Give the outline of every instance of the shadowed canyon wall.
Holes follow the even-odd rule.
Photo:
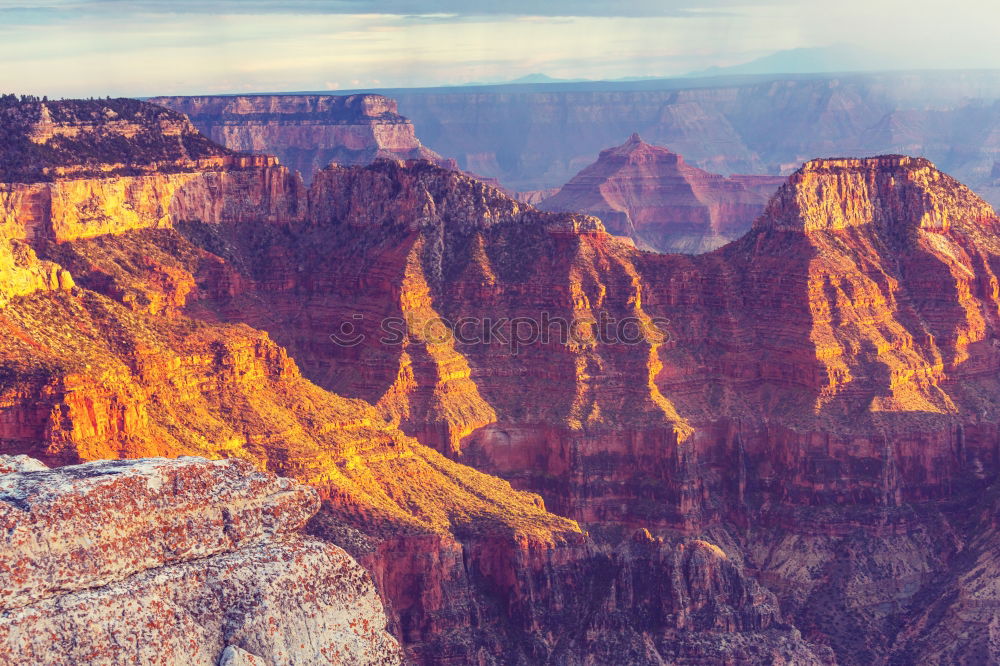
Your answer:
[[[266,240],[273,263],[256,267],[257,302],[210,299],[201,306],[270,331],[302,364],[309,378],[342,394],[364,399],[409,434],[453,457],[543,495],[550,509],[583,522],[600,543],[622,543],[621,536],[646,527],[666,535],[707,535],[731,557],[747,558],[809,639],[831,646],[844,663],[883,661],[894,651],[930,649],[894,642],[929,594],[941,594],[951,568],[969,554],[966,539],[982,527],[962,518],[997,472],[996,347],[998,222],[990,206],[925,160],[888,155],[881,158],[812,160],[789,179],[745,238],[698,257],[646,254],[606,233],[594,219],[539,213],[472,179],[425,164],[329,169],[316,176],[307,219],[295,242]],[[624,345],[596,338],[525,342],[516,353],[503,341],[464,343],[452,334],[429,334],[428,320],[541,319],[544,313],[571,321],[666,321],[666,335]],[[261,241],[219,237],[224,228],[191,227],[183,233],[199,246],[232,248],[230,261]],[[380,321],[397,316],[406,334],[392,345],[380,342]],[[357,345],[337,346],[329,337],[349,321],[365,336]],[[958,649],[983,650],[984,633]],[[901,573],[897,584],[882,579],[886,566]]]

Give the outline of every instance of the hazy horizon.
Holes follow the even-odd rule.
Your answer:
[[[278,2],[271,0],[193,2],[156,0],[44,0],[31,4],[0,0],[0,52],[7,63],[0,90],[54,96],[118,96],[440,86],[509,81],[538,72],[554,78],[604,80],[628,77],[675,77],[712,68],[737,65],[764,58],[758,68],[798,72],[992,68],[1000,51],[992,36],[991,8],[983,3],[963,0],[949,4],[895,0],[875,3],[852,0],[824,7],[781,0],[765,3],[731,0],[692,2],[642,0],[621,8],[590,1],[460,3],[454,0],[359,0]]]

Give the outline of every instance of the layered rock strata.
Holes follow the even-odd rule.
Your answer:
[[[938,538],[967,529],[938,502],[977,503],[965,490],[988,486],[997,471],[996,350],[991,341],[998,311],[994,282],[998,221],[988,205],[923,159],[890,157],[810,161],[779,191],[746,237],[697,258],[641,253],[586,218],[539,214],[470,179],[426,165],[379,164],[363,169],[329,169],[317,177],[300,240],[268,251],[275,261],[254,273],[260,303],[211,297],[197,307],[269,329],[300,360],[308,377],[340,393],[366,399],[407,432],[458,459],[543,495],[552,510],[581,520],[602,542],[619,543],[622,528],[696,536],[721,528],[709,541],[725,544],[770,586],[808,640],[829,645],[843,662],[862,663],[888,659],[893,638],[913,618],[921,593],[960,559],[964,537]],[[428,335],[427,321],[542,320],[543,314],[585,324],[591,335],[565,339],[530,337],[516,350],[502,340],[460,339],[453,331]],[[601,322],[627,320],[658,334],[624,344],[594,330]],[[330,345],[326,336],[349,321],[365,338],[355,345]],[[210,228],[185,231],[198,244],[239,249]],[[404,335],[392,345],[381,341],[380,321],[395,316]],[[881,577],[887,567],[902,573],[898,586]],[[831,576],[864,583],[829,586]],[[876,555],[862,556],[876,543],[887,544]]]
[[[1,349],[0,440],[4,452],[31,454],[55,465],[102,457],[198,454],[241,458],[315,486],[323,503],[309,531],[347,549],[370,571],[411,660],[426,663],[579,663],[625,655],[630,662],[877,663],[990,654],[989,538],[997,436],[996,267],[998,221],[986,204],[924,159],[889,157],[809,161],[788,181],[745,237],[703,256],[642,253],[588,216],[539,212],[474,179],[424,163],[379,162],[366,168],[333,167],[318,174],[299,217],[267,223],[192,220],[57,243],[45,238],[21,242],[74,279],[72,287],[13,295],[0,317],[9,345]],[[526,336],[486,339],[436,327],[441,320],[541,321],[543,315],[576,324],[574,335]],[[920,638],[963,632],[970,637],[945,644]],[[603,323],[624,321],[645,334],[637,338]]]
[[[359,94],[346,96],[324,95],[275,95],[176,97],[154,97],[150,102],[186,114],[204,135],[232,150],[275,153],[283,163],[296,170],[309,182],[315,173],[332,162],[345,165],[367,164],[379,158],[402,159],[424,159],[447,165],[455,166],[421,144],[410,121],[399,114],[395,100],[380,95]]]
[[[0,235],[8,240],[58,242],[144,228],[160,228],[189,219],[212,223],[250,221],[286,222],[297,217],[305,195],[296,176],[280,165],[274,156],[239,154],[205,139],[183,114],[127,99],[91,101],[17,102],[6,97],[0,100],[0,117],[5,139],[0,144]]]
[[[636,133],[625,144],[602,151],[596,161],[578,174],[552,196],[537,204],[543,210],[581,212],[599,217],[610,233],[630,237],[639,248],[662,252],[682,252],[694,254],[714,249],[744,234],[764,207],[770,192],[763,194],[748,188],[741,182],[704,171],[686,164],[683,157],[663,148],[644,143]]]
[[[435,151],[456,158],[460,167],[496,179],[514,190],[535,190],[561,186],[595,159],[601,150],[620,143],[636,131],[653,144],[669,146],[695,166],[716,173],[789,175],[808,159],[826,155],[870,156],[891,153],[925,156],[996,205],[1000,191],[991,173],[1000,145],[995,105],[1000,97],[1000,77],[992,70],[955,72],[938,71],[694,79],[566,84],[552,86],[484,87],[392,91],[402,113],[412,119],[423,142]]]
[[[604,582],[636,557],[629,547],[594,541],[573,521],[548,512],[541,498],[446,458],[403,432],[419,433],[451,453],[470,429],[496,418],[452,344],[429,331],[407,342],[404,351],[371,368],[377,377],[388,370],[394,390],[372,402],[335,394],[303,378],[295,361],[265,333],[238,322],[262,321],[283,338],[297,301],[287,295],[314,265],[307,248],[330,234],[322,220],[328,215],[347,216],[363,227],[369,210],[385,212],[379,225],[344,230],[367,243],[380,237],[392,245],[400,229],[415,244],[399,257],[391,253],[376,271],[350,284],[392,284],[399,268],[407,287],[398,300],[374,307],[405,313],[414,322],[433,318],[440,273],[425,267],[447,236],[442,221],[460,222],[469,202],[475,215],[466,228],[491,234],[520,219],[529,244],[537,233],[570,242],[578,236],[605,236],[597,220],[579,216],[542,214],[511,201],[480,182],[424,164],[408,166],[392,162],[367,170],[331,169],[306,210],[274,221],[262,206],[258,224],[231,217],[178,218],[167,225],[135,225],[110,234],[22,235],[20,241],[73,280],[60,289],[34,289],[13,294],[0,316],[8,344],[0,349],[0,445],[5,453],[32,455],[56,466],[103,458],[194,455],[234,458],[293,477],[316,488],[323,503],[309,529],[327,541],[343,545],[369,570],[385,603],[391,631],[402,639],[410,660],[421,663],[525,663],[586,661],[591,650],[611,654],[633,643],[650,644],[640,655],[652,664],[675,652],[679,640],[690,659],[772,658],[788,653],[804,663],[828,660],[785,623],[773,597],[752,580],[739,559],[682,556],[703,547],[682,536],[662,542],[653,575],[670,579],[670,612],[638,625],[642,606],[663,604],[642,594],[623,604]],[[215,609],[237,602],[213,573],[184,569],[182,575],[200,580],[198,596],[169,577],[140,572],[103,586],[116,591],[103,600],[116,613],[133,616],[135,589],[120,586],[141,576],[145,589],[210,615],[180,622],[203,627],[155,636],[151,644],[190,640],[229,660],[272,656],[250,641],[227,645],[216,639]],[[15,609],[22,627],[58,626],[62,636],[71,633],[77,606],[59,605],[51,597]],[[583,635],[601,607],[616,608],[626,633],[597,623],[586,642],[563,643],[560,635]],[[330,294],[294,328],[318,335],[336,295]],[[240,191],[207,187],[205,203],[224,210],[246,203]],[[447,206],[427,199],[426,188],[449,178],[461,185]],[[393,191],[428,211],[426,224],[397,211]],[[264,575],[293,588],[299,585],[270,569],[268,550],[252,561]],[[320,564],[307,553],[296,559],[306,577]],[[21,631],[14,640],[40,655],[43,647]],[[65,595],[72,603],[91,604],[89,589]],[[231,572],[224,555],[211,555],[195,562],[220,562]],[[323,356],[302,343],[296,348],[320,362]],[[441,239],[419,237],[435,227]],[[47,604],[37,615],[23,610]],[[359,174],[365,181],[345,190]]]

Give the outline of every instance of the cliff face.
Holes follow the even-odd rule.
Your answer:
[[[299,216],[306,195],[296,177],[267,155],[238,154],[208,140],[182,114],[132,100],[21,102],[3,96],[0,100],[2,134],[0,153],[0,236],[12,241],[55,242],[126,232],[131,229],[168,227],[177,222],[196,220],[211,223],[232,223],[252,221],[286,222]]]
[[[3,95],[0,99],[0,182],[33,182],[68,176],[104,176],[123,173],[162,172],[190,170],[192,164],[235,157],[232,152],[212,142],[198,132],[186,117],[181,114],[130,99],[112,99],[92,101],[74,100],[51,101]]]
[[[235,161],[227,159],[188,172],[93,178],[60,179],[53,182],[0,185],[0,227],[8,238],[19,240],[49,240],[58,242],[124,232],[132,229],[166,228],[183,221],[201,221],[211,223],[268,222],[287,222],[301,215],[305,202],[305,191],[296,175],[275,164],[273,158],[248,158]]]
[[[806,160],[822,155],[870,156],[891,153],[925,156],[996,205],[1000,200],[993,168],[1000,148],[996,104],[1000,97],[1000,80],[993,71],[962,72],[901,72],[870,74],[801,76],[789,79],[762,80],[758,78],[561,84],[557,86],[479,87],[391,92],[403,115],[411,120],[426,149],[456,160],[458,168],[496,181],[512,191],[532,192],[561,187],[595,160],[603,149],[623,143],[634,131],[655,145],[669,146],[693,166],[719,174],[791,174]],[[330,160],[314,146],[335,131],[327,127],[339,121],[322,120],[322,104],[342,105],[343,96],[309,95],[267,95],[246,97],[161,98],[155,101],[192,116],[196,125],[214,139],[234,149],[273,153],[307,179]],[[234,110],[224,122],[214,110],[201,120],[196,109],[257,108],[253,113]],[[419,156],[408,148],[382,155],[404,159]],[[342,149],[341,164],[362,164],[371,158],[352,162],[351,149]],[[308,108],[300,129],[291,116]],[[357,95],[350,98],[386,100],[381,96]],[[223,128],[241,139],[225,140]],[[248,137],[254,133],[262,140],[254,144]],[[330,111],[336,118],[347,111]]]
[[[212,97],[163,97],[151,99],[152,103],[186,114],[206,136],[232,150],[273,153],[285,164],[298,171],[308,183],[315,173],[332,162],[347,165],[366,164],[378,158],[423,159],[446,164],[446,160],[422,145],[415,135],[412,123],[398,113],[396,101],[379,95],[360,94],[348,96],[316,95],[267,95]]]
[[[469,178],[429,166],[386,163],[368,170],[331,169],[304,207],[282,203],[300,201],[299,182],[271,164],[246,166],[224,163],[181,173],[54,177],[52,182],[10,185],[3,241],[19,251],[0,324],[7,342],[0,350],[0,450],[64,466],[95,459],[193,455],[237,459],[313,486],[323,504],[308,527],[324,544],[283,537],[268,542],[279,507],[296,526],[308,513],[294,492],[258,486],[269,497],[260,520],[248,517],[257,500],[222,489],[209,500],[176,489],[230,487],[210,474],[146,484],[175,494],[149,500],[119,466],[109,498],[129,497],[130,509],[145,518],[118,530],[89,536],[103,553],[73,581],[96,586],[38,599],[50,589],[33,581],[46,575],[68,581],[65,569],[41,571],[30,554],[39,534],[52,534],[74,564],[77,526],[40,521],[36,533],[11,532],[29,552],[12,564],[34,575],[9,588],[22,605],[9,611],[9,640],[31,660],[60,662],[50,652],[87,624],[94,639],[65,648],[66,659],[106,663],[179,658],[308,663],[317,650],[329,659],[326,631],[338,636],[345,607],[370,608],[368,589],[323,573],[347,568],[327,544],[341,544],[369,571],[385,604],[391,633],[401,638],[410,659],[424,663],[584,663],[593,649],[608,654],[645,643],[639,661],[655,663],[682,648],[689,658],[739,659],[746,655],[792,655],[803,664],[827,659],[784,623],[774,598],[750,577],[743,565],[682,537],[647,546],[650,576],[663,579],[670,612],[643,620],[642,607],[667,608],[644,589],[621,602],[636,556],[630,547],[591,540],[574,521],[547,512],[541,498],[449,459],[403,432],[419,433],[446,450],[495,416],[454,346],[428,331],[385,359],[375,358],[354,386],[388,377],[391,390],[371,401],[336,394],[303,378],[295,361],[267,333],[238,322],[261,322],[283,339],[301,330],[311,344],[297,344],[313,370],[322,365],[337,294],[311,291],[351,264],[324,261],[316,251],[337,240],[328,220],[342,220],[341,232],[366,244],[384,241],[385,258],[336,289],[385,288],[368,306],[406,314],[414,322],[433,318],[445,247],[456,249],[447,225],[475,235],[520,221],[529,243],[537,232],[561,238],[604,233],[594,218],[540,214]],[[92,227],[78,216],[79,205],[24,204],[33,187],[58,200],[89,201],[108,219]],[[106,646],[120,616],[139,621],[124,652]],[[164,540],[122,556],[122,544],[144,531],[167,531]],[[169,622],[142,624],[141,605],[160,601],[170,607]],[[74,514],[80,493],[66,501],[48,498],[44,515]],[[436,204],[427,194],[450,180],[460,185],[450,200]],[[288,626],[270,642],[250,639],[265,625]],[[621,618],[608,626],[591,620],[599,608],[613,609]],[[565,644],[558,636],[588,631],[586,643]],[[365,636],[381,634],[374,616],[359,626]],[[23,272],[57,278],[24,287]],[[17,498],[44,490],[18,480]],[[101,525],[120,524],[109,511],[94,511]],[[397,301],[384,299],[399,279],[406,285]],[[300,608],[293,607],[292,594],[311,589]],[[376,657],[340,655],[343,660],[367,663]],[[341,360],[339,382],[349,377]]]
[[[582,212],[599,217],[611,233],[631,237],[639,248],[662,252],[698,253],[714,249],[746,233],[757,214],[762,212],[768,197],[748,188],[742,183],[689,166],[681,156],[643,142],[636,133],[624,145],[602,151],[596,162],[579,173],[551,197],[538,204],[542,210]]]
[[[102,461],[52,470],[23,459],[0,476],[0,524],[4,525],[0,586],[0,663],[94,664],[154,663],[219,663],[223,656],[239,650],[260,663],[283,664],[357,663],[402,664],[398,644],[386,631],[386,617],[369,576],[343,549],[294,534],[320,506],[314,490],[258,471],[243,461],[175,460]]]
[[[664,536],[680,531],[724,547],[772,589],[807,639],[829,645],[849,664],[885,660],[894,637],[915,618],[920,604],[964,556],[969,527],[948,506],[978,507],[979,498],[964,493],[988,485],[998,466],[995,370],[997,219],[987,204],[925,160],[890,156],[878,159],[810,161],[778,192],[747,236],[712,253],[695,257],[645,254],[606,233],[593,218],[536,212],[471,179],[426,165],[380,163],[364,169],[329,168],[314,182],[307,219],[288,239],[263,241],[268,260],[247,273],[255,299],[211,296],[197,308],[267,329],[298,358],[309,378],[341,394],[365,399],[406,432],[455,458],[541,494],[551,509],[584,522],[600,544],[621,544],[621,532],[646,527]],[[184,235],[200,246],[226,248],[231,263],[261,240],[238,242],[218,228],[190,227]],[[567,321],[573,334],[560,339],[557,322],[548,339],[531,333],[512,347],[512,323]],[[630,341],[614,337],[616,322],[627,321],[650,334]],[[346,322],[359,340],[331,346],[328,332],[344,332]],[[503,323],[490,341],[475,330],[483,321]],[[440,330],[443,322],[473,322],[471,328]],[[889,584],[881,571],[899,571],[899,581]]]
[[[343,545],[370,571],[389,609],[391,625],[415,660],[428,663],[467,663],[472,657],[492,662],[534,663],[562,653],[583,661],[595,644],[610,654],[622,645],[621,632],[596,627],[586,645],[566,646],[547,638],[590,617],[598,603],[614,607],[636,642],[655,635],[662,644],[644,656],[651,663],[674,648],[688,625],[673,615],[635,625],[641,604],[660,604],[659,599],[619,602],[615,590],[603,587],[607,576],[633,562],[629,550],[612,556],[583,536],[575,523],[547,512],[539,497],[515,491],[507,483],[452,462],[401,433],[379,408],[331,394],[302,379],[286,353],[262,334],[245,327],[200,323],[183,315],[184,310],[203,314],[210,299],[201,289],[234,289],[248,280],[198,248],[171,230],[138,230],[119,236],[68,242],[50,250],[86,284],[112,295],[118,302],[80,286],[67,293],[41,293],[15,300],[2,317],[12,343],[4,357],[5,378],[3,437],[5,450],[30,453],[56,463],[95,458],[195,454],[243,458],[308,483],[318,489],[324,505],[310,529],[328,541]],[[685,545],[683,538],[658,547],[665,553],[651,575],[674,581],[676,613],[697,614],[703,602],[687,607],[689,587],[725,620],[705,619],[688,654],[795,653],[806,663],[816,659],[812,649],[782,624],[775,600],[748,578],[741,566],[718,562],[720,573],[689,580],[676,555]],[[178,282],[194,286],[187,292],[162,292]],[[596,590],[578,599],[577,587]],[[574,613],[567,613],[564,599],[573,599]],[[190,281],[180,281],[186,266]]]

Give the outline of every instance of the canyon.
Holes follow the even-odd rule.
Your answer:
[[[33,458],[58,469],[7,473],[0,482],[19,486],[102,466],[161,470],[168,462],[87,462],[186,456],[176,463],[290,477],[303,508],[285,507],[290,544],[308,543],[281,603],[332,562],[356,561],[367,571],[384,607],[386,625],[413,664],[735,663],[844,664],[995,661],[996,524],[1000,385],[1000,222],[989,204],[926,159],[897,155],[809,160],[789,176],[741,238],[695,256],[644,252],[589,214],[541,211],[480,180],[425,160],[378,160],[366,166],[329,165],[315,172],[308,187],[279,161],[211,145],[211,155],[192,155],[180,140],[154,152],[85,160],[86,171],[46,172],[4,183],[0,212],[0,453]],[[16,106],[30,128],[47,114],[96,137],[115,135],[131,103],[100,99],[77,108],[31,100]],[[266,648],[214,632],[211,660],[264,654]],[[52,603],[32,621],[71,627],[70,606]],[[89,579],[119,602],[124,589],[95,564]],[[501,322],[494,336],[463,334],[458,322]],[[37,606],[43,585],[0,587]],[[230,556],[260,563],[231,543],[199,564]],[[158,596],[168,579],[135,579]],[[130,114],[139,125],[158,107],[139,106]],[[139,519],[120,519],[126,533],[147,529]],[[372,626],[365,641],[391,641]],[[375,620],[379,605],[358,591]],[[544,336],[530,322],[553,323]]]
[[[634,132],[652,144],[670,147],[700,169],[723,174],[791,175],[805,160],[827,156],[869,156],[897,153],[926,157],[997,206],[1000,196],[992,166],[998,160],[1000,78],[995,71],[975,71],[923,71],[822,75],[784,75],[673,79],[625,82],[595,82],[540,85],[381,90],[398,101],[400,112],[412,120],[422,141],[430,148],[457,161],[460,168],[495,179],[511,190],[525,191],[559,187],[596,159],[600,151],[622,143]]]
[[[183,456],[237,460],[313,487],[321,504],[305,530],[319,541],[339,546],[367,570],[384,605],[389,629],[414,663],[584,663],[598,655],[632,654],[637,664],[672,659],[723,661],[775,658],[804,663],[828,663],[828,649],[807,643],[781,614],[776,597],[749,575],[743,562],[709,541],[688,535],[655,536],[639,530],[633,538],[609,542],[592,538],[575,521],[547,512],[542,498],[457,462],[418,441],[402,429],[444,432],[450,442],[464,427],[461,416],[490,421],[484,402],[469,398],[469,414],[414,394],[403,364],[396,398],[377,404],[327,390],[303,377],[298,364],[271,336],[291,308],[277,309],[262,284],[273,278],[276,298],[307,269],[291,262],[323,230],[315,221],[343,206],[377,206],[378,191],[359,190],[354,204],[334,195],[339,166],[319,175],[302,207],[299,179],[269,159],[259,163],[190,168],[180,184],[169,170],[139,188],[127,173],[7,184],[3,246],[14,258],[3,277],[7,295],[0,316],[6,343],[0,351],[0,450],[63,468],[90,461]],[[146,597],[199,605],[198,593],[239,601],[214,583],[212,570],[203,573],[205,584],[170,597],[171,578],[145,576],[135,582]],[[421,162],[414,167],[452,175],[477,189],[479,215],[490,216],[489,205],[521,207],[479,181]],[[224,649],[223,663],[257,654],[275,662],[263,646],[206,637],[205,654]],[[27,615],[20,626],[56,626],[73,633],[72,606],[55,602],[43,615]],[[556,234],[599,231],[594,218],[521,211],[554,222]],[[410,348],[420,373],[452,362],[433,341]],[[56,188],[60,205],[30,206],[32,225],[23,224],[25,188]],[[131,589],[118,586],[108,592],[109,616],[96,611],[80,621],[112,623]],[[309,553],[296,554],[297,576],[323,580],[325,561]],[[118,225],[94,226],[88,212],[96,206],[123,212]],[[97,117],[125,112],[125,102],[93,101]],[[268,578],[273,572],[264,553],[246,564]],[[420,270],[413,266],[414,311],[428,308],[420,299]],[[53,103],[27,101],[19,111],[28,117]],[[142,170],[148,158],[137,145],[131,161]],[[269,321],[267,328],[251,328],[246,322],[259,316]],[[461,366],[446,369],[464,390]],[[126,663],[129,657],[109,653],[106,663]],[[288,581],[288,595],[300,588],[300,578]],[[114,127],[98,124],[91,132],[114,133]],[[143,529],[122,518],[123,532]],[[394,162],[379,162],[388,169],[409,169]],[[285,267],[269,277],[271,260]],[[247,192],[264,196],[251,207]],[[274,640],[293,640],[283,629]]]

